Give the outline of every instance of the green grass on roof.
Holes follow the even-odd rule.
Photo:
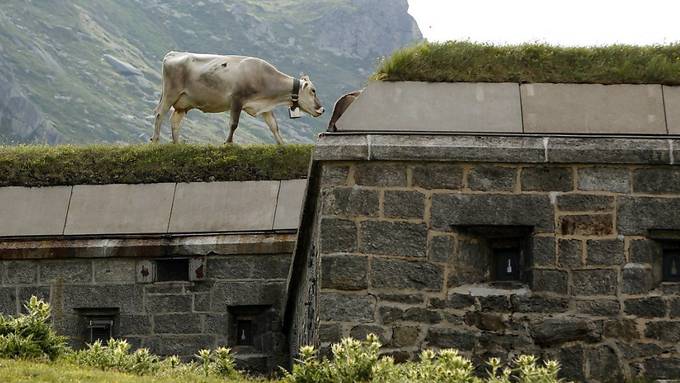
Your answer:
[[[90,146],[0,146],[0,186],[41,186],[87,184],[183,182],[234,181],[296,179],[306,177],[312,150],[312,145],[250,145],[246,146],[228,145],[219,146],[201,145],[157,145],[145,144],[126,146],[96,145]]]
[[[399,50],[380,64],[372,79],[388,81],[466,82],[569,83],[630,84],[655,84],[680,85],[680,44],[645,46],[616,45],[601,47],[559,47],[543,44],[529,44],[506,46],[453,41],[444,43],[430,43],[426,42]]]

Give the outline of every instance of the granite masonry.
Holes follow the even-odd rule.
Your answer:
[[[680,141],[654,138],[596,137],[507,137],[456,135],[326,135],[318,141],[309,185],[319,196],[307,201],[289,288],[286,324],[293,354],[299,344],[312,343],[327,351],[328,346],[346,336],[361,337],[374,332],[383,342],[383,352],[401,360],[413,359],[425,348],[457,348],[477,361],[496,356],[505,360],[526,353],[561,360],[563,376],[581,382],[620,382],[640,375],[649,378],[680,378],[680,284],[678,271],[663,263],[676,256],[680,247],[680,171],[673,161],[679,156]]]

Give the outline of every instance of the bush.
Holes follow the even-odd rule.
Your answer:
[[[0,314],[0,358],[44,358],[53,360],[67,352],[66,338],[56,334],[48,322],[50,315],[50,305],[33,296],[27,302],[25,306],[28,314],[22,314],[15,317],[8,317]]]
[[[559,364],[554,361],[548,361],[541,367],[534,356],[521,356],[514,360],[511,367],[504,367],[498,359],[490,359],[486,378],[475,377],[475,368],[471,361],[460,355],[458,351],[449,349],[438,351],[426,350],[421,353],[419,361],[396,364],[391,357],[378,357],[380,346],[377,336],[370,334],[364,342],[348,338],[332,346],[332,359],[319,359],[315,348],[307,346],[300,349],[300,357],[290,373],[284,372],[284,381],[290,383],[345,383],[360,382],[393,383],[401,382],[426,383],[438,382],[457,383],[553,383],[563,382],[558,378]]]

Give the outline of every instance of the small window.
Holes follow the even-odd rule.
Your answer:
[[[662,280],[665,282],[680,282],[680,249],[665,249],[663,253],[662,266]]]
[[[240,346],[253,346],[253,325],[252,320],[238,320],[237,323],[236,344]]]
[[[519,247],[514,247],[512,248],[503,248],[493,249],[493,279],[496,281],[519,281],[521,277],[520,270],[520,266],[521,252]]]
[[[189,281],[189,259],[165,259],[156,261],[156,276],[155,280],[158,282],[177,281]]]
[[[105,319],[101,318],[99,319],[90,319],[88,324],[89,332],[89,343],[93,343],[98,340],[105,344],[113,337],[113,332],[114,320],[110,318]]]
[[[117,337],[117,320],[119,313],[119,308],[76,308],[79,315],[79,324],[81,335],[80,340],[85,343],[92,343],[99,341],[106,345],[110,339]]]

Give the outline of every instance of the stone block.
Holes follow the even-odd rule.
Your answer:
[[[531,290],[537,292],[552,292],[558,294],[568,294],[568,273],[560,270],[540,269],[534,269],[531,273]]]
[[[452,259],[454,248],[454,241],[451,236],[443,235],[439,235],[437,236],[433,236],[430,241],[429,253],[428,257],[430,261],[435,262],[441,262],[443,263],[448,262]]]
[[[125,185],[78,185],[74,186],[64,233],[68,235],[91,234],[161,233],[166,233],[173,203],[173,196],[176,184],[169,183],[159,184]]]
[[[680,229],[680,214],[675,214],[680,208],[680,198],[629,197],[620,197],[618,201],[617,227],[620,234],[629,235],[646,235],[647,229],[662,228],[670,230],[676,230]]]
[[[406,131],[493,132],[522,133],[521,109],[518,85],[514,83],[438,83],[416,82],[395,82],[373,81],[337,122],[338,131]]]
[[[321,252],[326,254],[340,252],[355,252],[357,245],[357,229],[356,224],[352,221],[333,218],[321,218],[319,238],[321,238]]]
[[[428,189],[437,189],[458,190],[462,188],[463,182],[463,170],[461,166],[451,164],[427,163],[420,165],[415,165],[412,169],[412,180],[413,186]]]
[[[60,186],[56,187],[33,188],[17,187],[0,187],[0,222],[4,222],[0,227],[0,237],[7,236],[24,236],[59,235],[63,233],[72,187],[68,186]]]
[[[0,314],[9,315],[17,315],[17,289],[14,287],[0,287]]]
[[[628,263],[623,267],[622,281],[623,279],[622,292],[625,294],[645,294],[654,288],[654,282],[653,271],[648,265],[636,263]]]
[[[164,356],[177,355],[181,357],[190,358],[196,354],[197,350],[206,349],[214,349],[215,345],[215,337],[212,335],[161,335],[148,338],[144,340],[144,347],[149,348],[152,353]]]
[[[514,190],[516,177],[517,177],[517,169],[513,167],[508,167],[489,165],[479,165],[472,168],[468,175],[468,186],[471,190],[480,191],[510,191]]]
[[[599,299],[597,300],[578,300],[574,301],[574,306],[577,312],[579,313],[597,316],[615,316],[619,314],[621,310],[620,303],[616,300]]]
[[[135,278],[137,283],[152,283],[154,279],[155,271],[155,263],[150,260],[137,260],[135,267],[136,271],[135,272]]]
[[[362,135],[335,135],[331,136],[321,134],[314,147],[313,159],[319,161],[352,160],[368,160],[368,144],[367,137]]]
[[[298,229],[307,183],[307,180],[282,180],[280,186],[280,188],[276,205],[276,209],[273,228],[275,230]]]
[[[351,295],[335,293],[322,293],[319,299],[319,314],[322,321],[329,321],[362,323],[373,322],[376,303],[375,297],[368,295]]]
[[[412,219],[423,219],[425,208],[425,195],[417,191],[384,191],[384,215],[389,218]]]
[[[151,329],[151,323],[149,315],[131,315],[123,314],[119,316],[119,331],[122,336],[139,335],[150,335],[152,330]]]
[[[538,166],[536,167],[526,167],[521,169],[521,189],[524,191],[561,191],[561,192],[573,190],[573,170],[568,168],[545,166]]]
[[[619,359],[616,350],[609,345],[601,345],[586,351],[586,356],[590,369],[590,378],[600,381],[621,382],[625,381],[622,363]]]
[[[603,265],[608,266],[621,265],[625,262],[624,245],[623,240],[615,239],[609,240],[588,240],[586,243],[587,254],[586,259],[586,265]]]
[[[540,266],[554,266],[556,263],[556,252],[555,237],[531,237],[531,249],[532,265],[533,267]]]
[[[360,324],[362,325],[353,326],[350,331],[350,336],[355,339],[360,340],[365,340],[369,334],[377,335],[381,344],[388,344],[391,338],[389,330],[381,326],[375,325]]]
[[[210,293],[203,293],[201,294],[193,294],[193,312],[205,312],[210,311],[211,306]]]
[[[435,193],[432,197],[432,227],[441,230],[450,230],[452,226],[461,225],[488,225],[533,226],[537,232],[553,231],[554,225],[554,212],[548,196],[538,195],[477,195],[443,194]]]
[[[472,351],[477,343],[478,341],[478,335],[472,332],[448,328],[429,327],[425,340],[429,347],[433,347],[441,349],[453,348],[462,351]]]
[[[560,362],[560,371],[557,377],[570,382],[571,380],[579,382],[586,381],[584,372],[585,362],[585,358],[583,346],[579,344],[571,346],[562,346],[557,349],[557,352],[549,354],[549,358]]]
[[[210,313],[204,315],[204,327],[203,332],[209,334],[214,334],[220,336],[227,336],[229,332],[230,328],[229,323],[229,319],[231,314],[225,313]]]
[[[512,309],[508,295],[491,295],[487,296],[482,296],[478,297],[482,311],[499,312],[510,312]]]
[[[205,281],[206,277],[207,262],[205,257],[200,256],[196,257],[189,258],[188,272],[189,276],[189,281],[194,282],[201,281]]]
[[[578,240],[568,240],[560,239],[558,242],[558,263],[560,267],[567,268],[577,268],[582,266],[582,260],[581,256],[582,248],[582,241]]]
[[[630,242],[629,249],[630,261],[634,263],[639,263],[652,265],[659,259],[661,258],[662,248],[658,242],[653,240],[643,239],[641,240],[631,240]]]
[[[372,260],[370,279],[371,287],[379,289],[412,289],[428,291],[441,291],[443,284],[443,277],[444,271],[442,267],[428,262],[416,261],[408,261],[400,260],[376,258]]]
[[[432,298],[430,301],[430,305],[432,308],[441,309],[451,308],[454,309],[465,309],[470,307],[475,304],[475,298],[470,295],[454,293],[450,293],[452,294],[448,294],[447,299]]]
[[[605,321],[604,326],[604,336],[609,338],[620,339],[628,341],[641,338],[639,334],[635,320],[629,319],[614,319]]]
[[[323,255],[321,261],[321,287],[325,289],[352,290],[362,290],[368,287],[367,275],[368,271],[368,257],[353,255]]]
[[[187,313],[192,311],[192,296],[187,294],[173,294],[169,295],[146,295],[146,311],[153,314],[160,313]]]
[[[613,270],[574,270],[572,273],[572,295],[583,295],[587,296],[592,295],[615,295],[617,290],[617,272]]]
[[[653,139],[649,138],[643,139],[619,138],[582,138],[550,137],[548,143],[547,153],[548,162],[555,163],[584,164],[604,164],[608,165],[621,164],[670,164],[670,154],[668,140],[664,139]]]
[[[481,330],[490,331],[500,332],[506,329],[507,327],[503,320],[502,316],[493,314],[484,313],[477,311],[472,312],[467,312],[465,315],[465,322],[467,325],[476,327]]]
[[[524,129],[524,133],[631,134],[666,134],[665,117],[663,105],[663,97],[660,85],[631,85],[627,84],[613,85],[589,84],[538,84],[522,84],[520,88],[521,92]]]
[[[680,297],[675,297],[677,298],[671,298],[668,303],[669,305],[670,313],[670,317],[675,319],[680,318]]]
[[[340,342],[343,337],[342,328],[340,324],[336,323],[322,323],[319,327],[319,341],[323,343],[336,343]]]
[[[680,375],[680,358],[676,357],[663,357],[659,356],[645,360],[643,364],[646,378],[655,379],[677,379]],[[678,381],[668,380],[666,381],[659,381],[659,383],[675,383]]]
[[[672,135],[680,135],[680,87],[676,86],[670,86],[664,85],[663,88],[664,103],[666,115],[668,133]],[[677,375],[680,376],[680,371]]]
[[[660,297],[646,297],[644,298],[626,299],[624,302],[624,312],[629,315],[634,315],[643,318],[658,318],[666,316],[666,306],[664,300]]]
[[[53,283],[57,281],[61,281],[64,283],[83,283],[92,282],[92,261],[88,260],[49,260],[40,262],[40,279],[41,283]]]
[[[417,224],[402,222],[376,221],[365,221],[360,223],[359,238],[360,247],[359,249],[361,253],[411,257],[425,257],[427,250],[427,226],[424,224]]]
[[[381,323],[387,325],[395,322],[400,321],[405,311],[400,308],[396,307],[383,306],[379,308],[379,315]]]
[[[136,270],[135,266],[136,264],[134,259],[93,259],[94,277],[94,281],[97,283],[105,282],[124,283],[134,283],[135,281]]]
[[[667,343],[675,343],[680,342],[680,321],[674,321],[663,320],[659,321],[653,321],[647,322],[645,330],[645,336],[648,338],[655,339]]]
[[[680,193],[680,170],[673,167],[656,167],[652,168],[641,168],[632,170],[633,178],[633,191],[637,193],[656,194],[663,194]]]
[[[37,282],[38,270],[38,264],[33,261],[8,261],[4,263],[4,283],[9,285],[22,284],[31,284]]]
[[[614,209],[614,198],[610,196],[579,194],[562,194],[557,196],[556,203],[559,210],[573,212],[589,212],[610,211]]]
[[[263,254],[261,255],[244,255],[216,256],[207,258],[207,277],[212,280],[254,279],[287,279],[290,263],[290,255],[286,254]]]
[[[481,136],[475,135],[371,135],[371,159],[376,160],[384,160],[405,161],[409,160],[428,161],[465,162],[502,162],[525,163],[541,163],[546,162],[544,142],[542,137]]]
[[[420,337],[420,327],[416,326],[396,326],[392,328],[392,341],[390,346],[397,348],[404,348],[416,346],[417,342]]]
[[[356,184],[364,186],[380,186],[385,187],[406,186],[406,167],[401,164],[385,162],[360,162],[355,167],[355,172],[354,176]]]
[[[153,319],[154,323],[154,333],[159,334],[194,334],[201,333],[202,327],[202,322],[200,314],[160,314],[158,315],[154,315]]]
[[[80,308],[119,308],[121,313],[139,313],[143,312],[143,287],[132,285],[103,285],[65,285],[63,289],[63,307],[65,311]],[[156,307],[158,310],[163,309],[160,307]],[[53,304],[58,305],[58,303],[53,302]]]
[[[535,295],[536,296],[526,296],[512,295],[511,300],[512,312],[533,313],[558,313],[567,311],[569,307],[569,300],[565,298],[553,298]]]
[[[442,318],[441,314],[437,311],[418,307],[407,308],[402,317],[402,321],[423,323],[432,324],[436,324],[441,322]]]
[[[530,330],[535,342],[542,346],[547,346],[561,344],[567,342],[578,341],[595,342],[599,340],[601,336],[594,322],[584,318],[568,317],[561,317],[559,318],[547,318],[534,322],[530,324]]]
[[[379,195],[378,191],[365,189],[356,187],[337,187],[323,191],[323,207],[322,212],[326,215],[337,215],[349,217],[362,216],[377,216],[379,213]]]
[[[409,305],[420,304],[424,303],[425,299],[422,294],[415,293],[411,295],[407,293],[403,294],[382,293],[378,295],[380,301],[391,302]]]
[[[350,165],[336,165],[323,163],[321,171],[321,179],[320,183],[322,187],[335,186],[343,186],[347,184],[348,177],[350,169]]]
[[[285,289],[285,282],[259,281],[217,282],[213,290],[212,305],[212,311],[217,312],[225,312],[229,306],[258,305],[270,305],[277,307],[282,304],[283,296]]]
[[[612,214],[598,214],[596,215],[568,215],[560,217],[560,233],[563,235],[588,236],[604,236],[611,235],[614,231],[614,220]]]
[[[587,167],[587,168],[577,168],[578,180],[577,184],[578,190],[587,191],[606,191],[620,193],[627,193],[631,191],[630,182],[630,172],[628,168],[608,167]]]
[[[169,232],[210,232],[256,230],[271,230],[273,226],[280,184],[280,181],[247,181],[240,182],[187,183],[177,184],[169,227]]]

